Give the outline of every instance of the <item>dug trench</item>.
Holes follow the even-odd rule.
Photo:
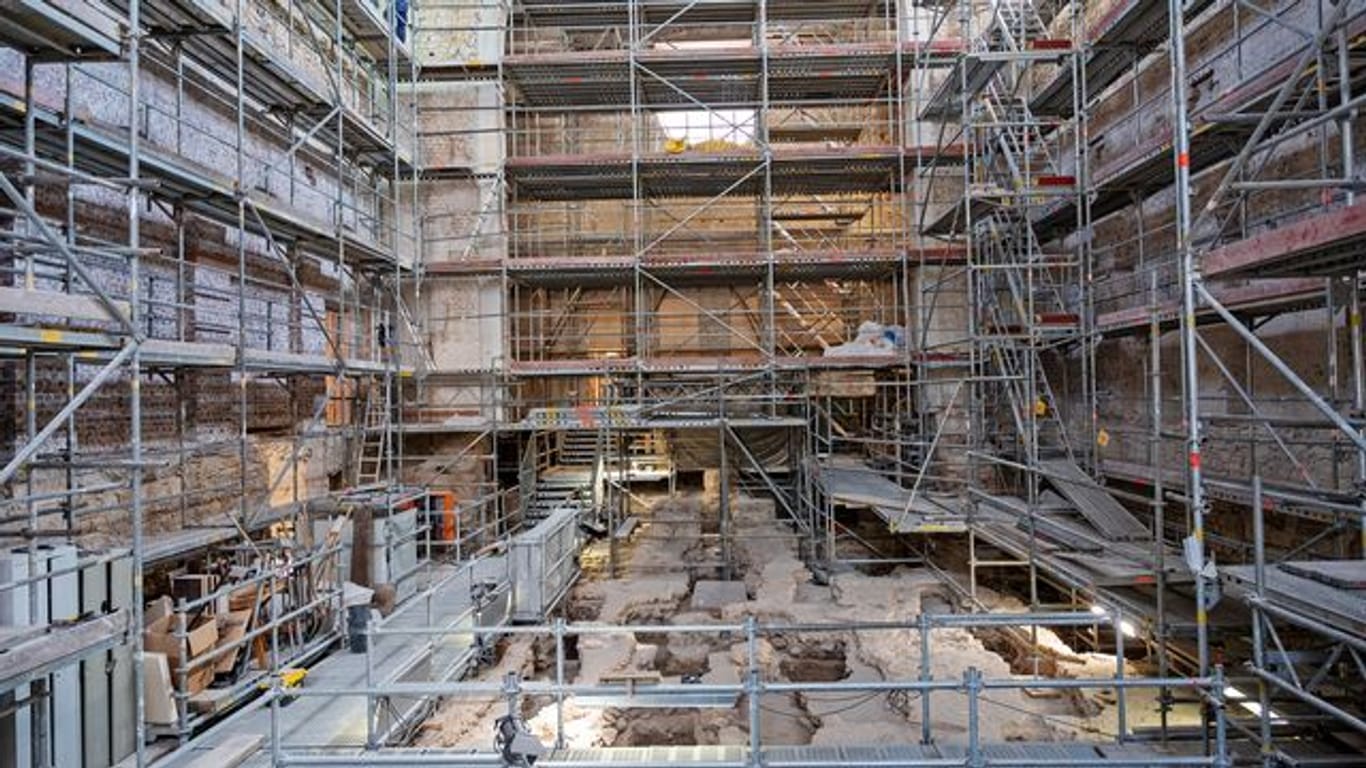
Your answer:
[[[585,573],[560,609],[564,619],[576,623],[649,629],[569,636],[565,642],[565,672],[568,683],[629,685],[644,693],[651,685],[691,683],[739,686],[748,674],[750,651],[744,632],[670,632],[669,626],[739,625],[751,616],[761,625],[783,626],[872,622],[911,622],[923,606],[939,612],[945,605],[943,584],[928,570],[904,567],[876,575],[849,570],[818,585],[798,556],[797,535],[776,516],[772,501],[742,496],[732,498],[733,559],[729,569],[717,568],[719,548],[705,521],[716,514],[717,496],[696,492],[649,498],[631,540],[619,543],[614,577],[601,567],[604,543],[594,543],[584,552]],[[710,705],[618,706],[571,697],[565,701],[561,720],[553,697],[523,696],[520,713],[543,744],[555,744],[558,727],[567,748],[748,744],[750,705],[743,693]],[[873,630],[836,628],[832,631],[759,633],[752,653],[763,681],[808,684],[916,679],[920,675],[919,636],[915,629]],[[759,702],[760,737],[765,745],[839,745],[907,743],[920,730],[921,706],[915,693],[875,691],[767,692]],[[1014,689],[993,691],[981,701],[981,739],[991,741],[1096,739],[1112,728],[1113,697],[1102,692],[1079,697],[1049,696]],[[960,679],[967,668],[975,667],[990,679],[1027,674],[1018,652],[998,636],[945,627],[933,631],[930,670],[935,679]],[[501,697],[478,702],[463,697],[445,702],[419,732],[417,745],[489,749],[494,720],[506,709]],[[555,641],[519,635],[500,644],[496,660],[472,677],[494,683],[513,670],[528,680],[555,680]],[[1050,675],[1073,677],[1113,672],[1114,658],[1074,651],[1046,632]],[[967,700],[959,693],[934,694],[931,727],[939,743],[964,743],[967,732]]]

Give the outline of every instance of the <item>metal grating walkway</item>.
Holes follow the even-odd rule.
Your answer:
[[[778,746],[763,749],[758,763],[769,768],[803,768],[925,766],[967,764],[967,745],[896,744],[848,746]],[[742,746],[665,746],[638,748],[557,749],[536,761],[537,768],[577,768],[600,765],[643,766],[683,765],[698,768],[746,768],[751,765],[749,748]],[[1150,756],[1156,765],[1179,756],[1153,745],[1093,743],[1059,743],[1013,742],[982,745],[981,754],[988,765],[994,760],[1040,767],[1097,764],[1107,759],[1124,760],[1127,765],[1138,766]],[[437,765],[458,768],[503,765],[493,752],[431,748],[427,749],[393,749],[367,755],[376,759],[374,764],[402,768]],[[290,762],[309,763],[295,754]],[[352,758],[363,756],[351,751]]]

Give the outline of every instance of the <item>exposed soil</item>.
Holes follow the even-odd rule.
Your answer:
[[[641,515],[633,540],[619,544],[617,578],[606,577],[604,543],[591,545],[582,558],[593,565],[570,594],[563,612],[570,621],[660,627],[654,630],[583,635],[567,647],[567,671],[573,683],[629,682],[645,692],[650,684],[740,684],[748,674],[750,652],[743,633],[670,633],[669,625],[739,624],[751,615],[762,623],[814,624],[911,620],[924,605],[938,613],[952,607],[941,584],[928,571],[901,567],[879,575],[852,571],[834,574],[827,586],[817,585],[798,558],[797,536],[775,516],[772,502],[738,496],[730,502],[735,540],[731,578],[744,581],[744,599],[718,606],[694,607],[693,589],[698,579],[717,579],[721,571],[715,538],[704,536],[717,504],[716,496],[690,492],[674,498],[657,497]],[[761,698],[759,723],[765,745],[840,745],[908,743],[919,730],[921,703],[916,694],[840,692],[769,693]],[[913,679],[919,676],[919,638],[916,630],[878,631],[784,632],[758,638],[755,659],[762,680],[805,683]],[[572,748],[603,746],[738,745],[748,743],[749,704],[742,694],[729,706],[688,708],[608,707],[568,699],[563,710],[563,743]],[[932,637],[931,671],[936,679],[960,679],[970,666],[995,679],[1038,670],[1051,675],[1076,676],[1113,672],[1114,658],[1074,652],[1052,634],[1040,634],[1041,650],[1024,655],[1006,635],[978,635],[959,629],[936,629]],[[982,740],[1071,740],[1104,731],[1109,710],[1106,691],[1077,697],[1032,696],[1021,690],[996,690],[981,701]],[[420,744],[488,748],[493,718],[502,713],[502,702],[480,707],[464,699],[446,704],[424,730]],[[529,679],[554,679],[554,644],[522,637],[509,644],[499,662],[478,677],[499,681],[507,670],[519,670]],[[963,695],[944,691],[932,699],[933,734],[939,743],[960,743],[966,739],[967,703]],[[530,726],[544,744],[554,743],[559,719],[553,699],[527,699],[522,705]]]

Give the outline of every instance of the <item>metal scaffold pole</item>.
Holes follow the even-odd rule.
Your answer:
[[[1175,164],[1175,234],[1181,284],[1181,336],[1182,392],[1186,438],[1185,443],[1188,507],[1192,516],[1188,556],[1196,570],[1195,585],[1198,671],[1203,675],[1209,671],[1209,651],[1207,601],[1207,581],[1202,572],[1205,564],[1205,535],[1204,526],[1205,504],[1201,461],[1202,449],[1198,355],[1196,340],[1197,285],[1200,278],[1192,242],[1190,156],[1190,127],[1187,101],[1184,8],[1180,0],[1169,0],[1169,53],[1173,110],[1173,160]]]
[[[119,685],[117,750],[141,766],[149,760],[148,740],[169,734],[185,740],[205,720],[190,708],[189,670],[213,665],[168,659],[173,719],[149,722],[143,622],[148,597],[165,591],[149,579],[167,561],[191,562],[212,552],[257,550],[261,537],[281,538],[267,523],[307,524],[306,504],[330,493],[307,485],[308,442],[333,433],[329,399],[353,367],[384,379],[385,411],[394,411],[403,357],[364,343],[370,321],[396,327],[401,316],[406,232],[418,229],[408,207],[399,131],[398,45],[391,34],[369,46],[352,24],[395,29],[396,13],[343,2],[290,3],[265,9],[240,1],[208,26],[194,11],[138,0],[63,6],[90,39],[32,38],[33,28],[5,24],[0,41],[23,57],[23,95],[6,105],[6,124],[23,125],[0,148],[24,169],[0,178],[20,225],[5,232],[6,276],[2,291],[4,349],[22,376],[23,428],[0,472],[0,483],[21,491],[2,500],[12,537],[27,540],[29,580],[0,585],[6,593],[40,579],[36,552],[79,544],[81,618],[126,621],[105,671]],[[299,609],[271,609],[269,675],[275,676],[298,652]],[[256,447],[270,418],[290,432],[262,484]],[[402,449],[389,434],[377,476],[387,485],[401,474]],[[34,748],[71,730],[71,723],[47,724],[46,710],[27,705],[41,725]],[[117,516],[116,556],[84,548],[104,542],[102,516]],[[302,422],[299,403],[317,382],[323,385],[311,418]],[[65,765],[73,745],[48,743],[58,765]],[[303,197],[332,201],[328,223]],[[318,72],[294,66],[300,53],[324,62]],[[272,49],[247,18],[279,34]],[[29,621],[68,621],[65,606]],[[284,406],[271,414],[259,404],[277,393]],[[45,23],[55,18],[49,3],[33,4]],[[108,579],[106,596],[84,579]],[[204,169],[227,167],[221,178]]]
[[[135,763],[140,768],[147,764],[146,741],[145,663],[142,637],[144,593],[144,522],[142,432],[142,366],[140,339],[135,335],[129,371],[130,395],[131,502],[129,511],[132,531],[132,578],[133,674],[132,679],[135,701]],[[142,214],[142,195],[139,187],[141,127],[139,117],[140,108],[141,0],[129,0],[128,68],[129,72],[129,148],[128,159],[129,181],[127,202],[130,288],[129,323],[135,334],[139,333],[141,325],[140,225]]]

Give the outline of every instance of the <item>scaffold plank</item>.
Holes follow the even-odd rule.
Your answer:
[[[966,530],[967,524],[958,498],[923,492],[914,495],[911,490],[896,483],[869,466],[832,458],[817,465],[817,476],[825,493],[835,504],[871,510],[884,520],[894,533],[956,533]]]
[[[1115,4],[1106,14],[1090,25],[1086,58],[1083,64],[1085,92],[1090,95],[1099,94],[1131,69],[1134,62],[1152,50],[1164,40],[1167,32],[1169,3],[1164,0],[1126,0]],[[1061,65],[1044,86],[1039,89],[1029,104],[1034,114],[1070,117],[1074,113],[1073,68]],[[1184,5],[1184,19],[1192,20],[1207,7],[1212,0],[1197,0]]]
[[[1308,76],[1294,71],[1299,56],[1293,52],[1267,65],[1257,74],[1229,89],[1191,115],[1189,166],[1192,175],[1233,157],[1255,130],[1255,122],[1222,120],[1220,116],[1245,113],[1255,115],[1267,105],[1277,87],[1290,78]],[[1092,219],[1096,221],[1170,186],[1175,178],[1171,126],[1165,126],[1149,139],[1122,148],[1112,156],[1094,164],[1092,176],[1093,196],[1090,208]],[[1034,220],[1035,233],[1043,240],[1064,236],[1074,231],[1076,223],[1076,201],[1061,200],[1047,208]],[[1358,14],[1345,26],[1351,49],[1360,50],[1366,43],[1366,14]],[[1366,79],[1366,72],[1353,71],[1353,91]]]
[[[500,62],[501,73],[515,86],[522,108],[559,109],[570,107],[628,107],[634,103],[644,107],[697,109],[700,103],[711,107],[755,105],[766,97],[770,104],[834,101],[849,102],[874,100],[885,96],[899,73],[910,72],[912,59],[920,66],[947,66],[957,59],[962,46],[954,40],[938,40],[926,43],[861,43],[814,45],[773,45],[762,51],[754,47],[726,48],[583,51],[508,56]],[[471,69],[472,77],[482,71]]]
[[[96,296],[53,291],[0,286],[0,315],[8,314],[27,316],[53,317],[68,320],[95,321],[99,322],[114,321],[114,317]],[[115,305],[125,317],[128,312],[127,302],[116,301]]]
[[[934,148],[903,148],[892,146],[864,146],[776,151],[767,156],[754,148],[730,152],[656,153],[635,157],[628,153],[577,154],[509,158],[504,169],[517,201],[546,201],[628,199],[634,197],[638,188],[645,197],[660,198],[734,196],[753,196],[763,191],[766,174],[770,178],[773,195],[900,192],[902,187],[901,170],[909,165],[922,164],[932,159],[942,163],[962,163],[964,155],[961,144]]]
[[[106,615],[74,621],[68,624],[47,625],[35,628],[25,627],[9,627],[0,632],[0,689],[11,690],[24,683],[71,664],[86,656],[122,642],[129,625],[129,614],[122,609]]]
[[[1217,280],[1209,288],[1226,308],[1241,314],[1269,315],[1322,304],[1324,300],[1324,282],[1318,278],[1292,278],[1281,280],[1258,280],[1240,286]],[[1162,301],[1156,308],[1149,306],[1147,294],[1135,295],[1136,306],[1104,312],[1097,316],[1096,324],[1101,333],[1112,334],[1131,333],[1145,329],[1155,319],[1164,330],[1173,327],[1179,320],[1180,302],[1174,298]],[[1206,322],[1216,317],[1211,307],[1201,306],[1197,311],[1197,322]]]
[[[724,282],[731,279],[764,276],[770,263],[779,278],[797,280],[830,277],[880,277],[904,263],[909,266],[961,264],[965,259],[965,250],[959,245],[916,248],[776,250],[767,255],[757,251],[738,252],[716,251],[684,253],[650,252],[635,258],[629,255],[540,256],[528,255],[504,259],[490,258],[428,263],[422,268],[428,277],[500,274],[504,268],[514,278],[526,284],[544,285],[583,281],[592,282],[615,281],[638,264],[659,278],[684,280],[690,283]]]
[[[1302,218],[1241,240],[1221,246],[1206,254],[1202,262],[1202,273],[1210,277],[1237,275],[1254,275],[1260,277],[1277,277],[1293,275],[1332,275],[1353,273],[1366,265],[1366,201]]]
[[[230,227],[238,226],[238,199],[233,180],[144,143],[139,149],[141,171],[153,195],[180,201],[187,210]],[[349,261],[394,266],[394,254],[386,247],[327,222],[321,222],[268,195],[254,192],[249,195],[276,242],[291,243],[324,256],[335,256],[339,244],[344,245]],[[128,142],[126,134],[79,122],[71,126],[76,148],[72,158],[78,171],[105,178],[120,178],[127,173]],[[40,156],[60,163],[67,157],[65,130],[60,117],[49,109],[35,106],[33,112],[37,128],[36,145]],[[24,101],[13,96],[0,94],[0,129],[22,130],[25,112]],[[247,229],[254,234],[266,235],[250,214],[247,218]]]
[[[1098,531],[1116,541],[1140,540],[1150,538],[1149,530],[1115,500],[1113,496],[1069,459],[1051,459],[1040,462],[1046,479],[1052,485],[1065,497],[1074,504],[1077,509]]]
[[[118,58],[122,53],[123,42],[122,21],[101,3],[84,0],[6,0],[0,13],[0,44],[14,47],[43,62]]]
[[[142,342],[140,349],[142,364],[148,368],[228,368],[236,366],[240,360],[249,370],[287,374],[331,374],[335,373],[376,374],[390,370],[401,376],[413,375],[413,368],[406,366],[396,369],[384,361],[359,358],[337,358],[320,354],[296,353],[250,348],[239,349],[234,344],[150,338]],[[119,333],[49,327],[0,324],[0,356],[21,356],[25,350],[73,351],[80,353],[82,362],[99,362],[111,357],[130,341]]]
[[[680,28],[717,24],[754,24],[761,18],[761,0],[639,0],[636,11],[640,23],[652,27],[668,24]],[[603,0],[525,0],[517,4],[516,11],[524,22],[534,27],[573,28],[593,28],[623,26],[629,23],[630,15],[626,3]],[[824,21],[889,18],[895,14],[896,4],[880,0],[764,0],[762,16],[772,21]],[[667,29],[655,35],[667,39]]]
[[[1292,561],[1280,563],[1280,568],[1293,575],[1311,579],[1339,589],[1354,591],[1366,590],[1366,560],[1307,561]]]
[[[1293,613],[1320,620],[1341,631],[1352,633],[1366,641],[1366,589],[1344,588],[1295,574],[1281,567],[1269,566],[1264,571],[1265,599],[1272,605]],[[1220,573],[1226,583],[1241,597],[1257,597],[1256,573],[1254,566],[1222,566]]]
[[[339,131],[333,119],[315,130],[315,137],[330,146],[341,142],[344,147],[363,153],[384,168],[396,153],[395,142],[330,88],[326,79],[313,74],[282,53],[276,45],[253,25],[246,25],[242,31],[243,94],[269,108],[319,118],[337,106],[345,124]],[[230,87],[236,87],[237,48],[234,39],[230,5],[200,0],[162,0],[139,6],[143,23],[156,34],[174,36],[183,55],[225,80]],[[109,0],[115,8],[126,13],[129,0]],[[410,159],[398,152],[400,162],[407,168]],[[203,80],[203,88],[218,87],[214,83]],[[368,0],[345,0],[349,3],[365,4]]]
[[[310,667],[306,686],[330,688],[363,687],[368,681],[444,681],[458,678],[476,662],[475,636],[467,634],[451,635],[415,653],[411,636],[394,635],[371,638],[369,654],[337,653]],[[439,565],[434,568],[431,600],[411,600],[377,624],[377,629],[461,626],[498,626],[507,622],[507,562],[501,555],[479,559],[462,566]],[[344,747],[363,748],[366,731],[365,697],[301,697],[279,710],[278,732],[283,741],[297,745],[327,745],[334,751]],[[271,710],[258,707],[199,738],[187,749],[160,762],[168,768],[186,768],[221,745],[244,734],[271,733]],[[394,715],[412,717],[425,711],[420,701],[395,702]],[[495,588],[485,603],[477,604],[472,588],[479,583],[491,583]],[[270,765],[270,754],[260,752],[245,765]],[[431,605],[430,618],[425,607]]]

